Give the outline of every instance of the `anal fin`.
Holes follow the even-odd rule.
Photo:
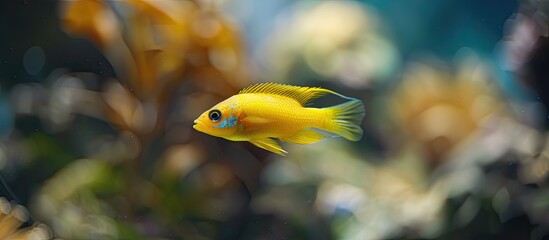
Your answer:
[[[281,142],[282,141],[298,144],[309,144],[317,142],[326,138],[330,136],[325,136],[311,129],[306,129],[304,130],[298,132],[298,133],[288,137],[280,138]]]
[[[259,147],[264,149],[275,153],[280,155],[284,156],[288,153],[286,151],[282,149],[280,145],[274,140],[270,138],[261,138],[259,139],[252,139],[248,141],[258,147]]]

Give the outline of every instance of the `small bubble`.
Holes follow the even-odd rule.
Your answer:
[[[99,74],[102,74],[104,72],[101,70],[100,69]]]
[[[102,64],[101,60],[100,62],[98,62],[99,65],[103,65]]]
[[[9,62],[6,60],[4,60],[4,63],[7,64]]]
[[[85,62],[89,62],[89,58],[85,58]]]
[[[129,91],[132,92],[135,90],[133,88],[129,88]]]
[[[32,130],[35,132],[38,132],[38,129],[36,128]]]
[[[23,3],[26,5],[28,5],[30,1],[31,0],[23,0]]]

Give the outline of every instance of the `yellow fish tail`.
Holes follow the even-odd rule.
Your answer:
[[[360,100],[356,99],[353,99],[345,103],[331,107],[325,109],[331,117],[331,121],[327,124],[327,128],[326,130],[333,133],[343,137],[351,141],[359,141],[362,137],[363,131],[360,125],[365,115],[365,111],[364,106]]]

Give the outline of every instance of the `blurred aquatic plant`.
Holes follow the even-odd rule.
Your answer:
[[[298,223],[310,222],[317,214],[330,223],[330,230],[336,239],[384,239],[404,236],[425,238],[438,236],[444,225],[444,206],[447,196],[446,186],[442,183],[430,185],[425,173],[427,169],[420,157],[408,153],[396,156],[392,163],[384,165],[375,165],[368,162],[341,142],[333,141],[329,143],[322,142],[303,148],[292,149],[293,154],[280,161],[272,162],[266,170],[263,179],[270,188],[252,202],[252,206],[256,211],[280,215],[284,219],[293,219]],[[302,238],[316,238],[313,233]],[[327,152],[319,149],[330,148]]]
[[[223,95],[231,94],[249,82],[246,72],[242,46],[236,29],[217,12],[213,10],[204,10],[191,1],[124,1],[120,2],[83,0],[62,2],[62,25],[68,33],[88,38],[102,50],[112,66],[122,86],[117,86],[117,82],[107,85],[102,97],[107,105],[106,112],[109,119],[120,127],[133,132],[146,134],[161,128],[163,116],[175,92],[185,79],[188,79],[201,90],[208,93]]]
[[[546,66],[549,62],[548,56],[549,50],[549,2],[544,0],[529,0],[521,2],[520,8],[506,22],[504,35],[500,43],[499,51],[501,59],[501,68],[504,70],[501,84],[507,95],[511,97],[513,101],[512,109],[515,113],[517,117],[531,125],[544,130],[549,129],[549,85],[546,80],[549,75]]]
[[[70,35],[87,39],[102,52],[108,62],[97,62],[112,67],[113,75],[103,71],[88,73],[59,69],[52,71],[44,84],[18,84],[9,95],[17,116],[37,116],[49,134],[61,135],[80,143],[76,148],[82,159],[58,165],[59,169],[32,198],[32,208],[38,218],[50,223],[57,235],[71,239],[102,238],[136,238],[158,236],[191,237],[195,239],[216,237],[217,232],[209,231],[242,211],[246,196],[246,184],[253,188],[253,180],[245,177],[244,182],[235,175],[243,168],[220,162],[216,159],[228,158],[228,162],[255,161],[255,156],[241,157],[245,149],[237,147],[231,155],[221,155],[200,146],[207,144],[215,149],[216,141],[205,142],[192,134],[190,126],[193,119],[206,108],[236,92],[250,83],[247,71],[243,45],[236,27],[215,9],[216,5],[192,1],[157,1],[135,0],[121,1],[77,0],[73,1],[59,1],[59,15],[61,28]],[[22,148],[41,145],[31,142]],[[95,131],[85,126],[94,126]],[[248,166],[259,168],[259,164]]]
[[[106,238],[119,238],[113,208],[104,200],[100,199],[100,195],[117,191],[121,188],[121,179],[105,162],[89,159],[77,160],[65,167],[52,178],[47,181],[42,187],[35,200],[33,207],[38,215],[44,217],[51,223],[57,235],[69,239]],[[110,203],[116,203],[116,199]]]
[[[521,161],[523,165],[521,169],[518,174],[518,178],[525,184],[538,184],[544,186],[547,179],[549,175],[549,141],[547,140],[548,136],[546,134],[538,136],[536,140],[532,141],[532,144],[536,144],[538,141],[546,144],[542,146],[538,153],[535,148],[525,156]]]
[[[499,114],[504,113],[503,103],[499,99],[497,90],[490,81],[491,77],[489,68],[476,57],[472,56],[467,56],[455,61],[461,61],[454,73],[443,71],[444,66],[436,63],[431,66],[423,64],[411,64],[404,74],[404,78],[392,98],[392,112],[395,117],[395,122],[411,141],[419,144],[428,159],[432,160],[435,166],[444,160],[453,150],[457,150],[469,140],[480,133],[489,129]],[[460,54],[468,55],[466,49],[462,53],[458,53],[458,59]]]
[[[20,205],[9,202],[6,198],[0,196],[0,239],[27,240],[45,240],[54,239],[50,228],[44,224],[36,223],[28,227],[20,227],[29,220],[29,214],[27,209]]]
[[[547,24],[549,23],[549,1],[545,0],[523,0],[520,7],[522,11],[527,12],[531,19],[535,20],[537,22],[538,26],[541,30],[539,35],[548,37],[549,31]]]
[[[309,80],[307,76],[315,76],[318,80],[333,81],[354,88],[368,88],[377,81],[385,80],[391,76],[399,63],[399,58],[396,48],[382,30],[381,23],[374,9],[370,8],[365,4],[353,1],[331,1],[321,2],[309,1],[296,3],[287,13],[281,15],[275,30],[267,42],[266,68],[272,73],[276,81],[291,81],[301,83]]]
[[[545,190],[547,175],[545,155],[539,151],[539,145],[544,143],[545,135],[532,126],[524,123],[509,111],[511,104],[504,102],[492,79],[492,71],[476,57],[461,58],[460,52],[457,59],[462,61],[453,73],[440,64],[420,65],[413,65],[392,97],[395,122],[406,135],[402,143],[410,148],[419,156],[424,156],[429,162],[427,167],[430,186],[441,184],[444,188],[449,202],[458,206],[450,216],[452,227],[459,228],[473,224],[491,211],[495,211],[503,225],[519,216],[527,216],[535,224],[539,224],[539,228],[530,234],[541,238],[547,234],[548,226],[542,216],[547,210],[543,198]],[[492,209],[488,210],[482,208],[483,202],[490,202]],[[536,184],[540,189],[532,190],[530,184]],[[531,210],[535,204],[537,210]]]

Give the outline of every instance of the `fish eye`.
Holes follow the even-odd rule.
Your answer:
[[[209,119],[213,121],[214,122],[216,122],[220,120],[221,118],[221,112],[218,110],[213,110],[209,112]]]

